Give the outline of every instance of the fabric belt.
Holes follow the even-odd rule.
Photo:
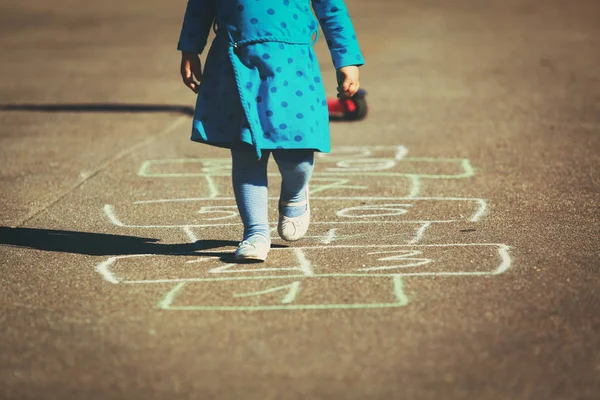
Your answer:
[[[230,44],[235,49],[244,46],[259,43],[272,42],[296,45],[313,45],[319,40],[319,33],[318,29],[311,32],[310,37],[314,35],[314,39],[288,37],[284,36],[266,35],[248,38],[237,41],[234,39],[230,31],[225,28],[220,28],[216,20],[213,22],[213,30],[217,36],[230,39],[228,40]],[[226,37],[222,32],[223,30],[227,35]]]

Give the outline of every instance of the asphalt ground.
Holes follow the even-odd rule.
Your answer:
[[[0,3],[0,129],[1,185],[0,398],[7,399],[548,399],[595,399],[600,397],[600,178],[600,5],[593,0],[387,1],[348,1],[367,62],[361,71],[362,86],[368,90],[369,116],[364,122],[332,122],[332,154],[319,157],[312,187],[313,224],[306,240],[290,244],[277,240],[265,264],[235,265],[230,259],[241,233],[229,182],[228,151],[188,142],[193,95],[180,83],[176,45],[185,2],[150,0],[87,2],[30,0]],[[277,172],[272,165],[270,217],[276,222]],[[332,66],[322,40],[316,47],[324,70]],[[324,74],[332,96],[335,90],[333,69]]]

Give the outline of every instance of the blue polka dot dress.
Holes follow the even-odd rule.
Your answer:
[[[210,29],[214,27],[217,34],[208,54],[198,95],[191,139],[195,141],[228,148],[245,143],[254,147],[259,158],[262,150],[283,149],[312,149],[327,153],[330,148],[328,107],[318,61],[312,48],[320,25],[326,38],[335,68],[351,65],[362,65],[364,62],[344,0],[189,0],[178,46],[181,51],[201,53],[205,47]]]

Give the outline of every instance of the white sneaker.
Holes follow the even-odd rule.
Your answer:
[[[260,235],[256,235],[246,240],[242,241],[239,245],[235,253],[235,257],[236,261],[265,261],[270,250],[270,246],[271,244],[269,240]]]
[[[301,239],[306,233],[309,227],[310,221],[310,215],[309,192],[308,185],[306,188],[306,200],[297,203],[281,202],[281,205],[286,206],[297,207],[306,206],[306,210],[305,213],[297,217],[287,217],[280,212],[278,224],[278,234],[283,240],[290,241],[295,241]]]

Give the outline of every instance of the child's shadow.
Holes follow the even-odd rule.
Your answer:
[[[206,250],[216,249],[224,247],[236,247],[239,242],[224,240],[199,240],[195,243],[173,244],[161,244],[158,239],[108,234],[29,228],[18,228],[0,227],[0,245],[5,245],[57,252],[98,256],[111,256],[145,254],[220,257],[222,262],[235,263],[232,252],[221,251],[211,252]]]

